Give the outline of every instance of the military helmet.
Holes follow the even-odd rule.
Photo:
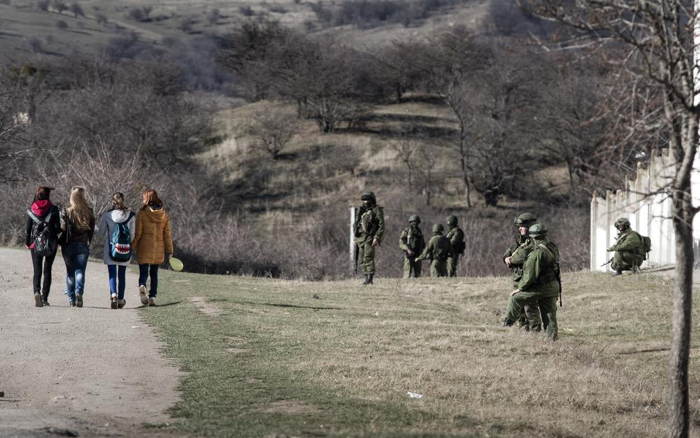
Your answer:
[[[441,224],[434,224],[432,229],[433,233],[443,233],[444,231],[444,226]]]
[[[417,224],[420,224],[421,220],[419,216],[417,215],[411,215],[408,220],[409,223],[414,222]]]
[[[361,200],[364,201],[376,201],[376,198],[374,193],[370,191],[371,192],[366,192],[361,195]]]
[[[457,225],[458,221],[456,216],[454,215],[450,215],[447,219],[447,224],[451,226],[453,226]]]
[[[533,237],[544,236],[547,234],[547,229],[545,225],[539,223],[535,223],[529,227],[528,232],[529,236]]]
[[[517,216],[514,222],[516,226],[529,226],[533,224],[537,221],[537,217],[534,215],[528,212],[521,214]]]
[[[629,228],[630,226],[630,222],[627,218],[623,217],[622,217],[620,218],[619,218],[615,221],[614,226],[618,229],[622,229]]]

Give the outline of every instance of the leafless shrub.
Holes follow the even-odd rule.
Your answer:
[[[37,9],[41,10],[42,11],[48,11],[50,4],[50,0],[38,0],[36,4]]]
[[[43,48],[42,41],[37,37],[32,37],[27,40],[27,43],[30,49],[33,53],[41,53],[43,52]]]
[[[101,25],[105,25],[108,23],[108,19],[106,15],[98,12],[95,15],[96,22]]]
[[[254,139],[253,146],[268,153],[272,159],[278,159],[280,154],[296,133],[298,121],[295,115],[281,107],[275,108],[267,108],[259,110],[252,116],[249,124],[246,129],[246,133]]]
[[[221,18],[221,14],[219,10],[220,9],[214,8],[209,11],[207,15],[207,20],[210,25],[216,25],[219,21]]]
[[[53,0],[51,4],[51,7],[55,10],[60,14],[61,14],[66,10],[68,9],[68,5],[64,2],[61,0]]]
[[[69,28],[69,26],[66,22],[62,20],[59,20],[55,22],[56,29],[57,28],[61,30],[64,30]]]
[[[255,12],[250,5],[246,5],[244,6],[239,7],[239,11],[243,16],[247,17],[251,17],[255,15]]]
[[[82,7],[79,3],[75,2],[71,3],[68,9],[73,14],[75,18],[81,17],[85,17],[85,15],[84,11]]]

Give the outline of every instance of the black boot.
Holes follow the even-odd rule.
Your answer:
[[[366,285],[369,284],[369,274],[364,274],[365,279],[364,280],[362,284],[362,285]]]
[[[368,274],[367,284],[373,284],[373,279],[374,273],[369,273],[371,274]]]
[[[45,306],[49,306],[48,298],[49,292],[43,292],[42,295],[43,305]]]

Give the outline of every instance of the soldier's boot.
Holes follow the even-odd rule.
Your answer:
[[[618,276],[622,275],[622,270],[617,270],[611,275],[614,276]]]
[[[374,273],[369,273],[368,276],[367,282],[368,286],[369,284],[373,284],[373,279]]]
[[[365,279],[363,283],[361,284],[366,285],[372,284],[372,275],[374,274],[365,274]]]

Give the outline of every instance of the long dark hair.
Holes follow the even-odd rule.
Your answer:
[[[39,186],[36,191],[34,198],[34,201],[43,200],[49,200],[50,198],[50,192],[55,189],[53,187],[43,186]]]

